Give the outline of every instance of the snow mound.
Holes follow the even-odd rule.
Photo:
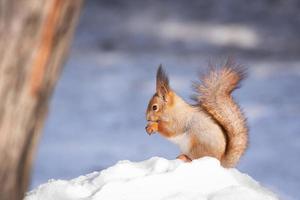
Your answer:
[[[149,200],[231,200],[241,199],[246,200],[273,200],[278,199],[274,194],[261,186],[257,182],[247,175],[240,172],[236,169],[226,169],[221,166],[218,160],[208,157],[202,158],[189,163],[184,163],[179,160],[167,160],[163,158],[155,157],[142,162],[119,161],[116,165],[100,172],[96,172],[67,181],[65,180],[51,180],[47,183],[28,193],[24,200]]]

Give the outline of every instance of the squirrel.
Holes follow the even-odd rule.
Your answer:
[[[156,92],[150,100],[147,108],[146,115],[147,123],[146,130],[149,135],[157,132],[179,146],[182,154],[177,158],[189,163],[194,159],[209,156],[217,158],[223,167],[230,168],[236,166],[240,158],[244,153],[247,148],[248,142],[248,130],[246,118],[240,108],[231,95],[232,91],[239,87],[241,81],[245,78],[246,74],[245,69],[228,59],[224,66],[218,68],[214,67],[200,78],[200,82],[193,85],[197,93],[194,99],[197,102],[193,105],[186,102],[170,88],[168,76],[160,65],[157,71],[156,80]]]

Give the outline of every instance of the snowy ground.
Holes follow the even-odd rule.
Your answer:
[[[261,186],[249,176],[241,173],[235,169],[225,169],[220,166],[220,162],[214,158],[205,157],[194,161],[190,163],[185,163],[179,160],[167,160],[163,158],[155,157],[145,161],[136,163],[128,161],[121,161],[111,167],[100,172],[94,172],[69,181],[63,180],[51,180],[47,183],[40,186],[27,194],[26,200],[101,200],[105,199],[114,200],[175,200],[234,200],[238,199],[249,200],[279,200],[275,195]]]
[[[228,55],[235,55],[238,61],[249,68],[249,77],[235,94],[249,119],[250,131],[250,145],[238,168],[243,172],[247,173],[279,195],[284,199],[293,200],[300,196],[300,175],[299,171],[300,159],[300,36],[300,16],[298,1],[241,1],[225,0],[220,4],[216,1],[192,1],[188,4],[183,1],[107,1],[87,1],[67,64],[54,94],[48,119],[42,139],[33,175],[32,188],[52,178],[69,179],[108,167],[120,160],[140,161],[158,155],[172,160],[179,153],[177,147],[157,135],[149,138],[144,129],[145,124],[144,113],[149,99],[154,91],[154,79],[157,66],[162,63],[169,74],[173,88],[187,100],[191,92],[190,83],[197,78],[197,72],[206,68],[208,60],[212,59],[219,63]]]

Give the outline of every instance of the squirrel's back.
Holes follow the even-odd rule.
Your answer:
[[[247,148],[248,140],[248,131],[246,119],[238,104],[236,103],[231,95],[232,91],[239,87],[239,83],[245,76],[244,69],[229,60],[222,68],[215,68],[211,70],[201,78],[201,83],[195,85],[198,94],[197,99],[199,106],[203,109],[222,127],[225,132],[226,142],[226,149],[224,154],[221,158],[222,165],[226,167],[231,167],[235,166]]]

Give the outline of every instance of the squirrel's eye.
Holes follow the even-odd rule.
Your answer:
[[[153,105],[152,108],[153,111],[157,111],[158,110],[158,106],[157,105]]]

